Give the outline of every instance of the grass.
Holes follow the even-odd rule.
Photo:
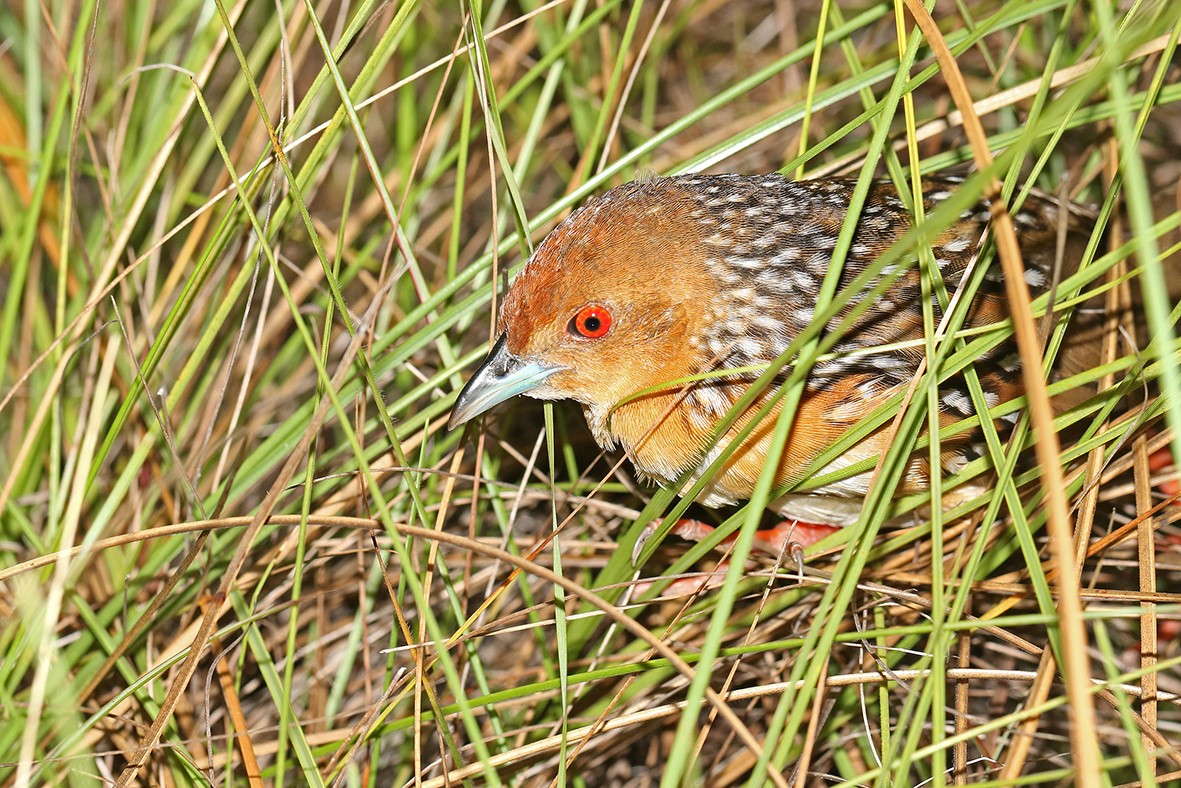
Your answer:
[[[1181,779],[1177,506],[1154,489],[1150,452],[1168,444],[1181,456],[1178,353],[1170,337],[1178,312],[1159,265],[1176,244],[1181,153],[1176,11],[1158,1],[1120,7],[1055,0],[933,4],[934,29],[918,30],[919,5],[847,2],[444,4],[46,2],[0,7],[0,645],[0,779],[6,785],[128,783],[268,785],[514,784],[1161,785]],[[984,424],[988,452],[939,487],[988,478],[987,493],[903,528],[896,515],[925,502],[892,494],[910,454],[938,451],[961,428],[938,423],[938,378],[965,368],[979,410],[986,405],[970,361],[1012,329],[956,332],[964,310],[952,310],[946,340],[928,314],[927,375],[859,427],[897,429],[861,521],[812,553],[804,567],[746,554],[772,484],[767,478],[750,506],[713,515],[723,527],[702,545],[652,538],[633,566],[633,545],[646,525],[685,513],[692,497],[636,484],[623,458],[598,453],[576,408],[519,401],[464,432],[444,429],[453,396],[485,350],[504,281],[550,227],[588,197],[645,172],[763,172],[912,181],[917,174],[977,170],[923,232],[934,233],[995,186],[1012,205],[1035,188],[1093,207],[1095,229],[1082,271],[1058,285],[1056,310],[1096,291],[1140,290],[1158,344],[1131,348],[1112,327],[1091,368],[1049,385],[1050,395],[1086,382],[1100,391],[1050,424],[1035,405],[1010,442]],[[739,532],[732,568],[698,596],[657,596],[669,579],[714,569],[723,533]],[[1013,302],[1014,322],[1038,327],[1048,304]],[[792,347],[806,360],[832,345],[817,329]],[[848,299],[830,282],[816,313],[838,315]],[[816,474],[857,437],[851,433],[816,463]],[[789,403],[799,396],[802,370],[781,391]],[[1068,341],[1058,320],[1048,347]]]

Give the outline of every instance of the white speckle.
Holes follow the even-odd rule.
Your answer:
[[[968,463],[967,457],[957,452],[948,457],[944,458],[943,462],[944,470],[951,474],[960,473]]]
[[[827,269],[831,261],[831,256],[826,252],[815,252],[806,263],[806,266],[815,268],[821,270]]]
[[[764,312],[758,315],[754,318],[754,324],[761,330],[773,335],[777,333],[782,329],[782,325],[775,315]]]
[[[889,371],[897,370],[906,368],[910,363],[905,359],[893,353],[883,353],[874,356],[873,365],[878,368]]]
[[[779,251],[772,260],[772,263],[777,265],[794,263],[798,261],[800,257],[800,250],[796,247],[785,247]],[[774,238],[771,242],[774,243]]]
[[[688,394],[688,398],[696,402],[700,407],[685,409],[696,424],[704,428],[712,428],[715,424],[715,420],[725,415],[732,403],[726,395],[722,386],[709,383],[703,383],[695,386]]]
[[[806,269],[795,269],[790,272],[788,279],[793,289],[798,292],[809,292],[811,288],[818,287],[818,284]]]
[[[972,411],[971,404],[969,400],[961,390],[951,390],[942,395],[941,400],[949,409],[961,414],[970,414]]]
[[[970,243],[969,239],[965,238],[961,236],[943,245],[943,247],[946,251],[953,252],[961,252],[967,249]]]
[[[760,358],[764,355],[762,345],[757,339],[751,338],[743,338],[737,344],[736,349],[744,360],[755,360]]]
[[[753,301],[755,297],[755,291],[751,288],[747,287],[732,290],[730,294],[733,299],[741,303]]]
[[[1040,287],[1044,286],[1046,279],[1043,272],[1035,268],[1027,268],[1024,273],[1025,280],[1030,287]]]

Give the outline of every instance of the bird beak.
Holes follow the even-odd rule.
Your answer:
[[[565,368],[558,366],[550,366],[521,359],[507,350],[507,334],[502,334],[482,364],[468,381],[459,394],[453,407],[447,429],[452,430],[487,411],[501,402],[537,387],[549,377]]]

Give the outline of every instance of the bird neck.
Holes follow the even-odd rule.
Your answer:
[[[642,476],[662,484],[673,482],[687,471],[699,466],[705,458],[727,444],[739,433],[765,400],[761,398],[749,407],[725,435],[715,442],[714,433],[717,425],[733,406],[742,392],[742,385],[714,382],[674,388],[625,400],[613,407],[591,404],[585,406],[587,422],[597,442],[605,449],[620,448],[627,454]]]

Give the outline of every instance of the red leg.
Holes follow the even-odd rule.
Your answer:
[[[1149,471],[1155,472],[1165,469],[1173,465],[1173,459],[1170,447],[1166,445],[1152,453],[1148,460]],[[1181,494],[1181,481],[1175,473],[1172,478],[1164,480],[1157,484],[1157,490],[1169,496],[1176,496]]]
[[[834,526],[793,521],[782,521],[772,528],[756,531],[753,549],[775,556],[791,554],[797,556],[799,551],[839,530],[839,526]],[[681,578],[674,581],[664,589],[663,595],[669,597],[686,596],[720,586],[724,580],[728,569],[728,562],[724,562],[710,572]],[[714,531],[715,527],[694,519],[681,519],[671,528],[671,533],[690,541],[701,541]],[[646,541],[659,527],[660,522],[648,526],[637,541],[633,553],[633,564],[638,562],[638,557]],[[731,536],[719,543],[718,549],[725,551],[737,537]],[[642,593],[650,586],[651,582],[641,582],[635,588],[635,593]]]
[[[786,520],[769,529],[758,530],[755,534],[754,548],[774,556],[805,548],[840,530],[839,526],[826,525]],[[671,529],[671,533],[690,541],[701,541],[714,531],[715,527],[695,519],[680,519]],[[655,522],[647,527],[636,543],[633,553],[633,564],[637,558],[647,540],[660,526],[660,522]],[[718,549],[725,550],[735,541],[736,535],[727,538],[718,544]]]
[[[785,519],[772,528],[756,531],[755,536],[754,547],[766,553],[778,555],[782,552],[805,548],[840,530],[839,526],[810,523]],[[701,541],[716,528],[697,520],[684,519],[677,522],[672,529],[672,533],[691,541]],[[736,540],[737,536],[733,535],[719,543],[718,548],[725,550]]]

